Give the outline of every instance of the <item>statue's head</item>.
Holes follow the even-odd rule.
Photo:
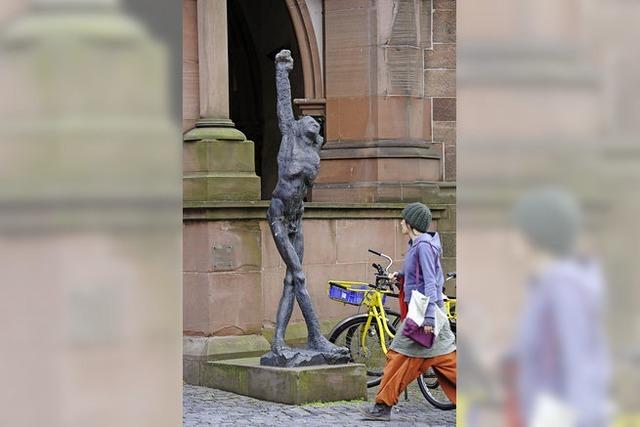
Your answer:
[[[319,123],[311,116],[304,116],[299,120],[300,126],[300,130],[303,136],[304,136],[311,140],[319,148],[323,145],[324,141],[322,137],[319,133],[321,128]]]

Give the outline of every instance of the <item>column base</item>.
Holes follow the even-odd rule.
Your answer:
[[[234,128],[233,122],[228,119],[202,119],[197,123],[196,127],[184,135],[184,156],[183,201],[244,201],[261,200],[261,180],[255,173],[254,145],[252,141],[248,141],[242,132]]]
[[[196,123],[196,127],[186,133],[183,139],[185,142],[209,140],[243,141],[245,141],[246,137],[242,132],[237,129],[232,121],[228,119],[221,119],[203,118]]]

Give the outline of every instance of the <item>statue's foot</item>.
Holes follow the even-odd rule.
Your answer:
[[[333,365],[350,363],[352,361],[349,350],[347,348],[336,346],[321,336],[317,339],[309,340],[307,349],[293,348],[289,347],[282,341],[277,341],[272,344],[271,351],[261,357],[260,362],[261,366],[291,367],[309,366],[320,365]]]
[[[275,354],[283,354],[284,351],[291,350],[291,347],[287,346],[283,340],[277,340],[272,343],[271,347],[271,351]]]
[[[339,356],[351,356],[348,348],[335,345],[329,341],[323,336],[319,336],[318,338],[310,339],[307,344],[308,349],[318,351],[323,353],[327,353],[332,354]]]

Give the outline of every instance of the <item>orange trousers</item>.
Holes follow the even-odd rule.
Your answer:
[[[375,399],[376,403],[383,403],[389,406],[393,406],[397,404],[401,393],[406,389],[408,385],[432,367],[443,391],[452,403],[456,404],[456,386],[457,374],[456,369],[457,365],[456,352],[430,358],[416,358],[403,355],[390,349],[386,356],[386,363],[384,369],[380,388]]]

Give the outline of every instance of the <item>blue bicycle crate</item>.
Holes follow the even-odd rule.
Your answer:
[[[348,288],[364,289],[365,290],[369,288],[368,283],[349,283],[348,286],[344,283],[333,281],[329,281],[329,298],[334,300],[353,305],[359,306],[363,301],[365,293],[352,290]]]

